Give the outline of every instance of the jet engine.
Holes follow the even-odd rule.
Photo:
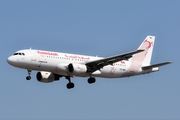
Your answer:
[[[37,73],[36,77],[39,82],[47,83],[52,82],[56,80],[59,80],[59,77],[56,75],[50,72],[41,71]]]
[[[87,68],[86,65],[75,63],[70,63],[68,66],[68,71],[71,73],[75,74],[79,74],[86,73],[87,72]]]

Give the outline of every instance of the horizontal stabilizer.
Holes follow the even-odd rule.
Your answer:
[[[142,69],[150,69],[156,67],[165,66],[163,65],[171,64],[171,62],[162,62],[164,63],[155,64],[147,66],[142,67]]]

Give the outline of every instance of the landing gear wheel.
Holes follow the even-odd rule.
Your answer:
[[[69,89],[74,88],[74,83],[70,82],[65,86]]]
[[[94,77],[90,77],[88,80],[88,83],[91,84],[96,82],[96,79]]]
[[[70,76],[65,76],[65,78],[70,82],[65,86],[69,89],[74,88],[74,86],[75,86],[73,82],[71,82]]]
[[[30,80],[31,78],[31,76],[27,76],[26,79],[26,80]]]

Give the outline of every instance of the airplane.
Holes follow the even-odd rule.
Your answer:
[[[120,78],[133,76],[138,75],[147,74],[153,72],[159,71],[159,67],[172,63],[170,62],[166,62],[150,65],[154,44],[155,40],[155,36],[150,36],[149,34],[141,44],[137,50],[118,55],[113,56],[104,58],[102,57],[82,55],[58,52],[47,51],[43,50],[29,49],[20,50],[16,52],[7,59],[7,62],[11,65],[19,68],[26,69],[28,72],[27,80],[31,80],[31,74],[32,70],[38,71],[36,77],[39,82],[47,83],[55,81],[58,81],[61,77],[65,77],[68,81],[66,87],[69,89],[74,88],[75,84],[71,81],[71,77],[77,76],[78,77],[89,77],[87,81],[90,84],[97,82],[95,77],[108,78]]]

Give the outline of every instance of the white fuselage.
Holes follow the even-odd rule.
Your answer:
[[[88,77],[89,75],[88,73],[84,73],[74,74],[68,72],[60,69],[59,70],[58,65],[64,65],[65,67],[69,65],[67,64],[74,63],[83,64],[83,65],[91,61],[97,60],[100,59],[104,59],[100,57],[95,57],[82,55],[65,53],[55,52],[39,50],[28,49],[30,50],[22,50],[15,52],[18,53],[23,53],[21,54],[13,55],[8,58],[8,63],[16,67],[33,70],[42,71],[46,71],[50,72],[64,76],[71,76]],[[144,71],[141,69],[141,63],[137,62],[138,63],[132,65],[130,60],[128,61],[125,60],[114,63],[115,64],[105,66],[99,70],[96,71],[91,74],[96,77],[113,78],[127,77],[135,75],[143,74],[147,73],[152,72],[152,70],[148,70]],[[131,69],[129,69],[130,67],[131,65]]]

